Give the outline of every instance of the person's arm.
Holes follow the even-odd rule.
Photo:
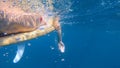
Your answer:
[[[59,49],[63,54],[65,50],[65,46],[62,40],[62,33],[61,26],[59,22],[59,17],[55,17],[53,21],[53,25],[57,31],[58,35],[58,45]]]

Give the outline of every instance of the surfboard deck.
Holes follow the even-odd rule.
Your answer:
[[[47,25],[41,26],[37,29],[33,31],[24,33],[21,33],[13,35],[2,37],[0,37],[0,46],[6,46],[11,44],[20,42],[32,39],[46,34],[51,32],[55,30],[55,29],[52,25],[54,24],[52,23],[53,21],[52,17],[50,20],[49,18]]]

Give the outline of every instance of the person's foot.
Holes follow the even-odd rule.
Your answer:
[[[63,54],[65,51],[65,46],[63,42],[61,40],[58,44],[59,49]]]

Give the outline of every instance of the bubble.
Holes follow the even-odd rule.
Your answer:
[[[16,40],[19,41],[22,39],[18,37],[17,36]]]
[[[101,5],[104,6],[105,6],[106,3],[102,0]]]
[[[31,46],[31,43],[28,43],[28,46]]]
[[[3,0],[3,2],[6,2],[8,0]]]
[[[50,34],[47,35],[50,36]]]
[[[61,61],[65,61],[64,57],[63,59],[62,57]]]
[[[4,49],[7,50],[7,48]]]
[[[19,3],[22,3],[22,0],[18,0]]]
[[[4,53],[3,56],[6,56]]]
[[[7,55],[10,53],[6,52]]]
[[[27,0],[28,4],[31,0]]]
[[[59,62],[55,60],[54,62],[56,63]]]
[[[16,6],[16,2],[13,2],[12,6]]]
[[[120,3],[120,0],[117,2]]]
[[[4,35],[7,35],[7,33],[4,33]]]
[[[56,49],[52,46],[50,46],[51,50],[52,50]]]

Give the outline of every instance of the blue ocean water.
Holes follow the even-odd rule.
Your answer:
[[[56,31],[50,33],[41,37],[39,37],[35,39],[27,41],[20,43],[10,45],[12,46],[5,47],[1,47],[0,50],[0,68],[120,68],[120,21],[120,0],[73,0],[72,3],[71,9],[72,11],[67,14],[62,14],[63,17],[61,21],[63,38],[64,43],[66,47],[65,53],[60,53],[57,46],[57,36]],[[21,59],[18,63],[13,63],[13,60],[16,54],[17,49],[17,45],[25,45],[25,51],[22,58]]]

